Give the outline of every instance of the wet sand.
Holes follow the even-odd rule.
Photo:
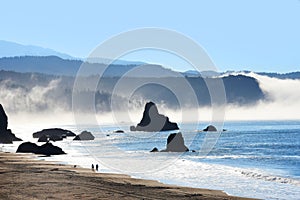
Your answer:
[[[191,188],[164,184],[156,181],[139,179],[132,178],[126,175],[118,174],[96,173],[91,170],[68,165],[64,165],[42,161],[34,159],[33,155],[28,154],[0,153],[0,199],[150,199],[220,199],[224,200],[229,199],[237,200],[248,199],[237,197],[229,196],[225,193],[221,191],[215,190]]]

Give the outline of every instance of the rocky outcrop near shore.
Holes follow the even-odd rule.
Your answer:
[[[6,114],[2,105],[0,103],[0,143],[7,144],[13,143],[13,141],[21,141],[23,140],[15,136],[10,129],[7,129],[8,125],[8,118]]]
[[[16,152],[19,153],[29,153],[40,154],[48,156],[52,155],[56,155],[67,154],[59,147],[55,146],[51,143],[48,142],[40,146],[37,145],[37,144],[29,142],[25,142],[21,144],[20,144]]]
[[[49,129],[44,129],[40,131],[33,133],[33,138],[39,138],[39,142],[46,142],[51,140],[54,141],[58,141],[63,140],[63,138],[69,137],[73,137],[77,135],[71,131],[65,129],[57,128],[51,128]]]

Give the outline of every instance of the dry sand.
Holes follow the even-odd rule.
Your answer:
[[[247,199],[243,198],[229,196],[222,191],[173,186],[164,184],[154,181],[130,178],[129,176],[125,175],[114,174],[96,173],[91,170],[80,168],[74,168],[74,166],[64,165],[57,164],[43,161],[35,160],[33,155],[27,154],[0,153],[0,199],[150,199],[225,199]]]

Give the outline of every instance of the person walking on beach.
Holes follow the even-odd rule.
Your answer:
[[[92,170],[94,170],[94,164],[92,164]]]
[[[96,164],[96,171],[98,171],[98,164]]]

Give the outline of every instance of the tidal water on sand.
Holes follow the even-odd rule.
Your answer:
[[[90,168],[91,164],[99,164],[99,172],[108,172],[125,173],[134,177],[157,180],[166,183],[201,188],[217,189],[222,190],[229,194],[246,197],[253,197],[265,199],[300,199],[300,121],[244,121],[242,122],[226,122],[224,127],[227,131],[222,132],[211,152],[206,155],[201,152],[201,148],[211,135],[215,134],[216,138],[219,134],[201,131],[208,123],[192,124],[180,124],[180,130],[189,149],[194,151],[182,153],[169,153],[165,152],[149,153],[155,146],[160,150],[165,149],[168,134],[179,131],[149,133],[139,132],[129,132],[129,125],[115,126],[90,126],[79,127],[67,125],[62,127],[78,133],[84,130],[91,131],[97,139],[90,141],[72,141],[72,138],[54,143],[59,146],[68,154],[57,156],[39,158],[48,160]],[[31,134],[36,129],[20,127],[15,127],[15,133],[25,139],[36,142]],[[14,151],[19,143],[11,145],[2,145],[2,151]],[[114,133],[118,129],[123,129],[125,133]]]

